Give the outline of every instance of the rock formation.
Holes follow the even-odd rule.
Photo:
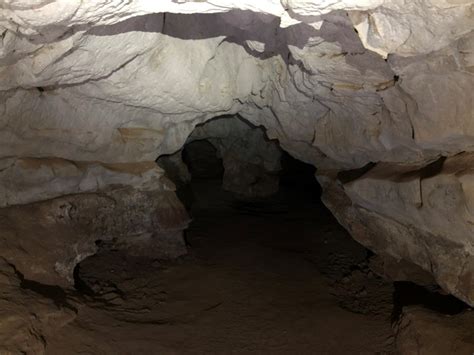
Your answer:
[[[454,316],[440,315],[430,311],[415,307],[410,307],[404,313],[401,320],[398,325],[398,335],[396,341],[398,351],[403,354],[417,353],[418,354],[441,354],[445,353],[464,354],[471,354],[474,347],[474,339],[472,336],[472,331],[474,324],[474,320],[472,312],[468,312],[461,315]]]
[[[76,313],[74,307],[63,301],[54,301],[49,297],[41,295],[24,287],[21,287],[22,283],[20,276],[13,266],[8,263],[3,259],[0,259],[0,315],[2,320],[0,323],[0,353],[5,354],[32,353],[39,354],[43,354],[45,349],[45,344],[44,337],[52,333],[57,329],[71,322],[75,317]]]
[[[189,219],[173,191],[174,187],[154,161],[160,156],[181,150],[196,126],[216,117],[237,114],[256,126],[264,126],[267,136],[295,157],[317,167],[325,203],[354,238],[381,256],[417,265],[434,276],[440,287],[474,306],[474,107],[474,6],[471,0],[363,0],[310,1],[306,0],[216,1],[169,0],[149,1],[7,0],[0,5],[0,236],[2,257],[27,279],[52,285],[70,285],[73,266],[96,250],[95,241],[117,239],[117,243],[140,245],[165,256],[175,256],[185,252],[181,234]],[[246,157],[256,157],[262,147],[250,145],[244,152]],[[273,160],[267,170],[277,169]]]

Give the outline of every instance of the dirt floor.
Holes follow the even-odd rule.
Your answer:
[[[78,317],[47,341],[47,354],[344,354],[381,354],[394,352],[392,325],[392,285],[375,276],[367,267],[367,251],[350,238],[312,192],[284,190],[274,198],[243,202],[220,190],[217,185],[207,182],[193,185],[192,223],[186,235],[190,254],[177,261],[164,263],[160,261],[127,256],[122,250],[111,250],[105,244],[100,253],[83,261],[76,273],[77,286],[84,294],[77,297]]]

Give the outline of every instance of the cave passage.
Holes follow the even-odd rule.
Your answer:
[[[207,139],[188,142],[179,154],[186,166],[189,174],[187,183],[177,182],[178,192],[193,219],[186,233],[188,254],[180,259],[168,262],[131,255],[125,251],[103,243],[98,253],[82,262],[76,269],[76,286],[85,300],[76,320],[61,330],[48,344],[51,353],[78,352],[93,349],[93,353],[120,353],[187,354],[228,353],[303,354],[324,353],[345,354],[368,353],[390,353],[394,351],[393,325],[403,307],[412,304],[420,304],[443,313],[454,314],[464,310],[463,304],[455,299],[409,283],[391,283],[378,276],[371,268],[371,253],[352,239],[321,202],[321,189],[314,177],[315,168],[295,159],[285,152],[281,151],[278,191],[268,196],[251,197],[225,190],[222,183],[225,176],[223,158]]]
[[[256,1],[218,0],[109,1],[10,0],[0,4],[0,318],[0,355],[128,354],[361,354],[474,355],[474,107],[474,0]]]
[[[283,154],[279,193],[265,198],[243,198],[222,189],[222,171],[219,167],[219,159],[207,143],[201,141],[189,144],[183,152],[192,177],[186,194],[192,194],[190,210],[193,220],[186,234],[189,255],[175,262],[151,261],[132,257],[118,250],[103,249],[80,264],[77,277],[96,305],[87,316],[91,328],[103,327],[110,341],[132,352],[154,346],[152,353],[286,353],[350,353],[386,351],[391,349],[391,318],[392,289],[390,285],[367,273],[365,263],[367,251],[349,237],[320,201],[320,189],[314,177],[314,169]],[[67,329],[57,338],[59,343],[50,345],[56,352],[74,345],[79,351],[84,345],[84,333],[94,338],[96,333],[81,328],[77,339]],[[208,156],[193,156],[192,148]],[[377,294],[362,294],[367,287]],[[102,339],[94,339],[94,346],[100,346]],[[60,337],[69,344],[61,348]]]

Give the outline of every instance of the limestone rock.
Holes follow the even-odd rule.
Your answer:
[[[31,204],[0,209],[0,224],[1,228],[0,241],[3,257],[20,271],[26,279],[51,285],[69,287],[73,285],[73,269],[82,260],[96,252],[97,248],[96,242],[103,240],[113,241],[119,245],[127,245],[131,253],[145,253],[156,258],[173,258],[186,253],[182,232],[187,226],[189,219],[185,210],[173,191],[142,191],[129,187],[104,190],[99,193],[86,193],[64,196]]]
[[[182,155],[182,150],[180,150],[175,153],[168,155],[163,155],[157,159],[157,164],[166,171],[166,176],[172,181],[174,182],[177,188],[181,187],[185,185],[191,181],[191,175],[188,166],[183,162]]]
[[[33,291],[21,288],[21,281],[14,268],[0,257],[0,354],[45,354],[45,337],[54,333],[55,330],[64,326],[70,322],[75,318],[76,313],[73,307],[66,303],[60,304],[51,299]]]
[[[173,190],[173,185],[161,178],[164,172],[153,162],[108,164],[97,162],[73,161],[57,158],[24,158],[6,158],[0,160],[0,207],[23,204],[50,199],[69,194],[98,192],[120,186],[124,187],[130,186],[143,191],[158,189]]]
[[[442,287],[470,304],[474,298],[474,251],[472,247],[472,215],[470,210],[471,196],[470,182],[472,178],[470,168],[473,154],[461,154],[450,158],[439,160],[425,167],[415,167],[386,164],[378,164],[360,176],[344,182],[335,182],[330,178],[320,176],[325,192],[324,200],[342,224],[350,231],[354,238],[377,253],[390,255],[397,260],[404,259],[412,262],[434,275],[435,279]]]
[[[422,308],[410,307],[404,313],[401,320],[398,325],[396,342],[397,348],[400,354],[418,354],[422,355],[451,354],[460,354],[471,355],[474,350],[474,315],[472,311],[467,311],[463,313],[450,316],[437,314],[436,313]]]
[[[432,274],[419,266],[405,259],[396,259],[389,255],[378,254],[370,258],[370,269],[378,275],[391,281],[410,281],[420,286],[431,287],[436,284]]]

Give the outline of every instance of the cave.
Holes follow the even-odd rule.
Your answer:
[[[404,2],[396,0],[338,1],[211,1],[177,0],[149,1],[9,0],[0,5],[0,299],[0,354],[417,354],[474,354],[474,105],[474,4],[469,0],[435,0]]]

